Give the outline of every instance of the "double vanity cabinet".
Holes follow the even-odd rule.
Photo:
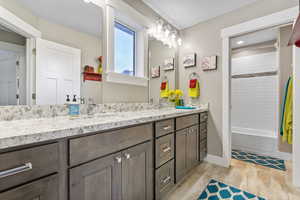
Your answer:
[[[140,124],[118,129],[81,135],[76,137],[69,137],[43,143],[33,144],[2,151],[0,155],[0,200],[144,200],[163,199],[174,188],[176,183],[180,182],[190,170],[199,164],[205,158],[207,146],[207,112],[192,114],[158,121]]]

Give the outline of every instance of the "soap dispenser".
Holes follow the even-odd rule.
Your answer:
[[[69,95],[67,95],[67,102],[70,102],[68,105],[69,109],[69,115],[71,119],[74,118],[75,118],[79,117],[80,111],[80,107],[78,102],[77,101],[76,95],[73,95],[73,99],[71,103],[69,97]]]

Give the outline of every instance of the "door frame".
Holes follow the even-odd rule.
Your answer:
[[[26,101],[28,105],[32,105],[33,103],[33,99],[32,97],[35,92],[35,81],[34,83],[35,77],[35,59],[34,55],[35,41],[37,38],[41,38],[42,35],[40,31],[35,28],[31,25],[27,23],[17,16],[5,8],[1,6],[0,7],[0,24],[5,27],[25,37],[26,39]]]
[[[222,92],[222,102],[223,108],[222,119],[223,125],[222,130],[223,134],[222,137],[223,147],[223,151],[222,164],[227,167],[230,167],[232,145],[231,144],[232,135],[231,130],[231,65],[230,38],[260,30],[276,26],[290,23],[294,23],[298,16],[299,12],[299,7],[293,7],[288,9],[265,16],[223,29],[221,32],[222,42],[222,67],[223,65],[222,76],[223,85]],[[295,134],[294,138],[293,147],[293,182],[295,186],[300,186],[300,170],[297,171],[296,169],[300,169],[300,135]],[[294,87],[294,102],[299,102],[300,98],[300,77],[300,70],[295,67],[293,72],[294,80],[294,85],[297,87]],[[298,129],[300,129],[300,114],[294,113],[294,121],[293,126],[294,132],[299,132]],[[293,66],[300,66],[300,57],[293,56],[294,58]],[[300,54],[300,49],[294,47],[294,55],[296,55],[296,53]],[[294,110],[300,109],[300,105],[294,104]]]

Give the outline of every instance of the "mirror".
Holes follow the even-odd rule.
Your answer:
[[[0,25],[0,106],[11,105],[25,105],[36,104],[41,105],[64,104],[68,94],[72,99],[75,94],[78,101],[89,101],[93,103],[102,103],[102,83],[100,82],[102,69],[100,64],[103,53],[102,39],[104,30],[103,22],[104,20],[104,13],[101,6],[90,2],[88,3],[82,0],[46,0],[42,1],[30,0],[16,0],[16,5],[12,5],[10,9],[11,13],[18,17],[41,33],[41,38],[36,39],[35,47],[36,51],[32,53],[30,48],[32,44],[29,39],[28,35],[21,32],[11,30],[4,24]],[[29,59],[32,59],[35,65],[30,65]],[[106,58],[102,57],[102,61]]]
[[[167,82],[168,89],[173,90],[177,88],[177,71],[178,67],[177,50],[176,48],[170,48],[162,43],[162,42],[150,37],[148,42],[149,52],[149,63],[148,61],[149,69],[149,80],[150,78],[149,85],[149,102],[155,104],[164,103],[160,101],[168,101],[164,98],[160,98],[160,88],[162,82]]]

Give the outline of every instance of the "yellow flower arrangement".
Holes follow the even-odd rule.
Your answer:
[[[170,102],[173,102],[177,105],[179,101],[183,95],[183,94],[182,90],[177,89],[175,90],[169,90],[168,97]]]

